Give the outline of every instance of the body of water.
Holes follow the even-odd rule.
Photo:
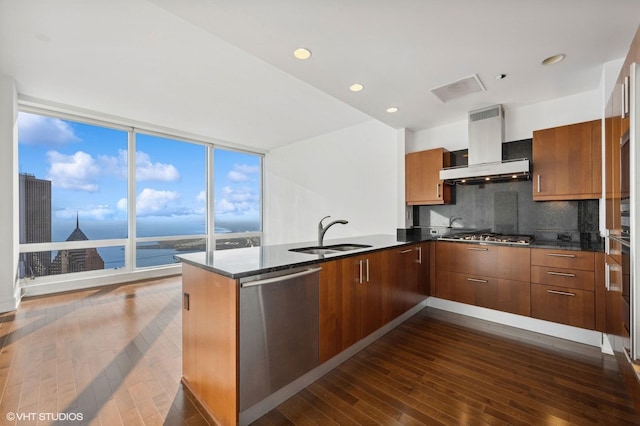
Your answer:
[[[205,227],[201,220],[185,220],[177,221],[173,220],[170,224],[165,221],[142,221],[137,224],[138,236],[143,237],[187,236],[205,234]],[[179,250],[169,247],[165,244],[154,247],[155,243],[149,243],[146,248],[137,248],[136,253],[136,262],[138,267],[153,266],[177,262],[174,258],[175,254],[201,251],[201,246],[188,250]],[[123,221],[81,221],[79,227],[90,240],[127,238],[127,223]],[[124,246],[97,248],[105,264],[105,269],[121,268],[125,266],[125,253]],[[216,234],[222,234],[238,232],[254,232],[259,231],[259,224],[255,222],[220,222],[215,229]],[[66,240],[76,227],[76,221],[55,222],[52,232],[52,240],[60,242]]]

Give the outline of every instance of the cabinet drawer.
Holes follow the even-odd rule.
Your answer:
[[[545,266],[557,268],[574,269],[592,271],[594,271],[594,266],[595,258],[593,252],[574,251],[564,250],[536,249],[531,249],[531,265]]]
[[[540,266],[531,266],[531,279],[532,283],[536,283],[549,285],[593,291],[594,289],[594,272],[580,270],[559,268],[555,268]]]
[[[438,271],[436,275],[436,297],[456,301],[462,303],[503,311],[526,316],[530,315],[530,284],[526,282],[456,273],[449,271]]]
[[[570,289],[563,287],[556,287],[531,283],[531,316],[540,319],[565,324],[582,328],[591,329],[595,329],[595,311],[594,292],[576,289]]]
[[[501,246],[448,242],[437,242],[436,247],[436,270],[448,271],[488,277],[492,277],[520,281],[530,281],[530,249]]]

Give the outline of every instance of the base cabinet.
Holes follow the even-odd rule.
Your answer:
[[[458,243],[447,243],[437,242],[436,247],[436,297],[521,315],[530,315],[530,265],[529,248],[516,248],[504,246],[494,246]]]
[[[322,269],[320,273],[319,306],[319,359],[321,363],[326,361],[399,316],[426,298],[428,290],[428,243],[410,245],[322,263]]]
[[[531,298],[531,316],[536,318],[592,330],[596,328],[595,267],[595,253],[588,252],[564,250],[532,249],[531,254],[532,271]]]

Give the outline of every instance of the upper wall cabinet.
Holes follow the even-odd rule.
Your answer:
[[[533,199],[537,201],[552,200],[566,200],[597,199],[601,197],[602,191],[602,177],[601,120],[587,122],[535,131],[533,133]]]
[[[450,155],[448,151],[442,148],[410,153],[405,156],[405,199],[407,205],[423,205],[446,204],[450,203],[450,187],[443,182],[439,177],[439,173],[441,169],[450,165]]]

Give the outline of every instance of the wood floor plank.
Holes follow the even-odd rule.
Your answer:
[[[614,359],[595,349],[498,325],[486,324],[426,308],[256,421],[256,425],[504,425],[573,425],[596,424],[639,425],[640,421],[632,399],[624,387]],[[181,277],[174,277],[23,300],[18,311],[0,315],[0,419],[8,412],[77,412],[86,414],[85,425],[205,425],[206,421],[183,391],[181,384]]]

